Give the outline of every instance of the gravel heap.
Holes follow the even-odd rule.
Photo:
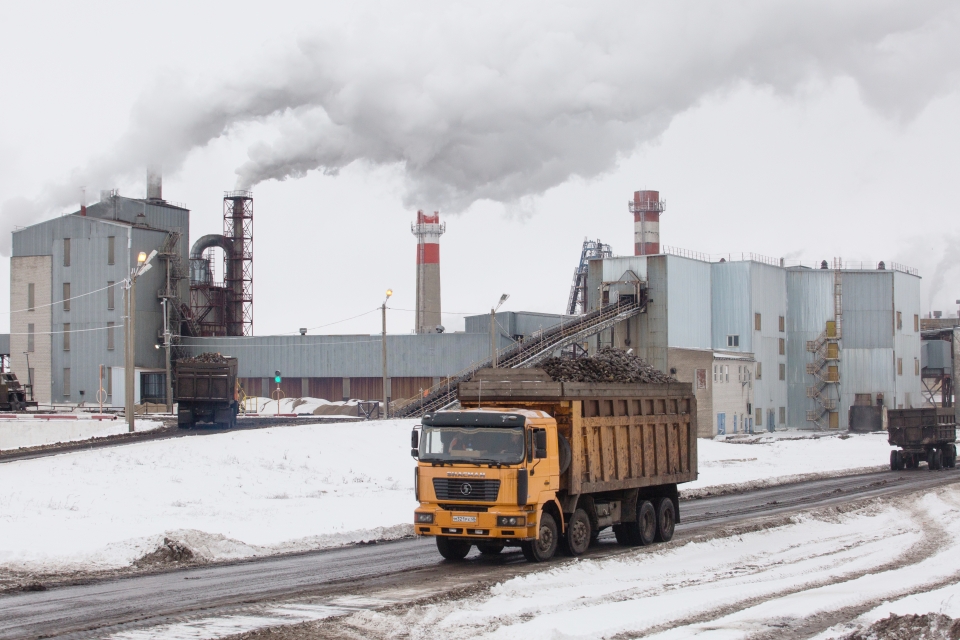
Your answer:
[[[181,359],[180,362],[187,363],[203,363],[222,364],[227,362],[229,358],[221,355],[220,353],[206,352],[193,357]]]
[[[602,348],[594,357],[570,358],[550,358],[539,366],[556,382],[604,382],[627,383],[664,383],[677,382],[676,378],[668,375],[654,368],[637,356],[618,349],[610,348]]]

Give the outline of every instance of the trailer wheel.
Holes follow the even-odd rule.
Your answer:
[[[616,536],[619,543],[626,546],[642,546],[652,544],[655,539],[657,531],[657,512],[650,500],[641,500],[638,504],[636,521],[624,523],[614,527]],[[617,531],[617,527],[621,528],[620,534]]]
[[[592,535],[592,529],[590,519],[585,510],[577,508],[567,522],[567,530],[562,539],[562,546],[565,553],[571,556],[578,556],[586,552],[591,543]]]
[[[438,550],[441,556],[448,560],[455,561],[463,560],[469,553],[472,545],[468,541],[442,536],[437,536],[436,541]]]
[[[674,534],[676,523],[676,518],[675,507],[672,499],[668,498],[662,498],[657,506],[657,526],[655,538],[656,542],[669,542]]]
[[[483,542],[476,545],[479,552],[484,555],[497,555],[501,553],[505,546],[503,543],[497,542]]]
[[[521,549],[525,558],[531,562],[543,562],[548,560],[553,557],[556,552],[558,545],[558,528],[555,520],[549,513],[543,512],[540,516],[540,522],[538,539],[533,541],[526,541],[521,544]]]
[[[898,450],[891,450],[890,455],[890,467],[891,471],[897,471],[899,468],[899,460],[900,456]]]
[[[936,448],[928,450],[927,458],[928,470],[933,471],[937,469],[937,458],[938,458]]]
[[[944,449],[945,455],[945,466],[948,468],[955,468],[956,464],[956,460],[957,452],[955,444],[946,444]]]

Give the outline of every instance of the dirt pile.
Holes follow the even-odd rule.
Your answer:
[[[930,613],[922,615],[911,614],[902,616],[892,614],[888,617],[876,622],[866,629],[844,636],[841,640],[960,640],[960,619],[955,620],[942,614],[934,613]]]
[[[179,359],[180,362],[194,364],[199,363],[222,364],[227,362],[228,358],[222,355],[218,352],[206,352],[190,358]]]
[[[654,368],[637,356],[618,349],[602,348],[594,357],[570,358],[550,358],[540,365],[554,381],[563,382],[664,383],[677,382],[676,378],[668,375]]]
[[[195,555],[191,549],[182,543],[165,537],[162,544],[154,551],[145,555],[134,563],[137,567],[173,564],[187,563],[195,560]]]

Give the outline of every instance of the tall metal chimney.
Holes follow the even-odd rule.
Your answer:
[[[635,192],[633,201],[628,203],[629,211],[634,214],[635,230],[635,255],[652,255],[660,253],[659,219],[661,214],[665,209],[665,201],[659,200],[659,191],[644,190]]]
[[[147,168],[147,176],[146,181],[147,185],[146,196],[146,200],[162,200],[162,172],[160,166],[152,166]]]
[[[439,213],[435,212],[431,217],[420,210],[417,214],[417,222],[411,225],[411,231],[417,238],[417,261],[415,332],[420,333],[436,333],[441,325],[441,304],[439,238],[445,231],[445,225],[439,221]]]

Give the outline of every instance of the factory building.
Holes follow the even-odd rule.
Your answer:
[[[637,280],[644,283],[648,296],[646,312],[599,335],[596,347],[608,345],[633,350],[654,366],[695,384],[700,414],[701,435],[789,427],[824,429],[847,429],[849,407],[859,403],[881,404],[888,408],[922,406],[920,370],[920,280],[915,271],[902,266],[822,264],[822,268],[783,265],[779,260],[753,255],[712,260],[707,256],[683,252],[590,260],[587,282],[587,310],[593,310],[612,302]],[[720,390],[719,384],[739,384],[743,393],[730,393],[731,386]]]

